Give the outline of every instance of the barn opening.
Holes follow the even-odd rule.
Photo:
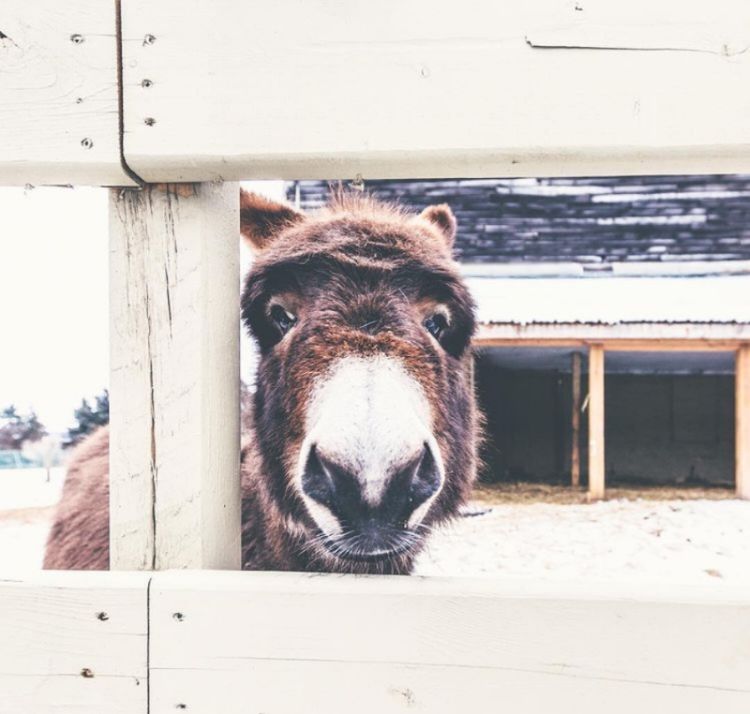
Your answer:
[[[707,486],[734,486],[734,354],[729,351],[614,351],[605,353],[604,402],[605,406],[604,433],[606,487],[641,487],[651,485]],[[579,449],[581,486],[588,486],[588,350],[584,347],[486,347],[480,347],[475,366],[475,387],[487,419],[484,482],[519,482],[571,484],[576,441]],[[573,385],[576,359],[580,359],[582,378],[578,407],[581,428],[576,440],[573,415],[575,396]]]

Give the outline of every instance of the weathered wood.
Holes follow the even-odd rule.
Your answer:
[[[43,714],[55,712],[70,714],[147,714],[148,617],[147,612],[148,577],[144,574],[124,573],[45,573],[19,581],[0,580],[0,710],[4,714]]]
[[[592,345],[589,350],[588,364],[589,368],[588,417],[588,493],[590,499],[600,499],[604,497],[605,491],[605,406],[604,402],[605,386],[604,349],[602,345]]]
[[[590,583],[521,582],[434,578],[373,578],[267,573],[183,573],[156,573],[151,587],[151,711],[166,714],[180,704],[198,714],[268,711],[289,714],[305,711],[390,713],[414,709],[435,712],[496,712],[499,699],[508,711],[608,712],[630,714],[648,700],[650,710],[702,713],[710,709],[744,713],[750,704],[750,659],[745,647],[750,638],[750,608],[746,593],[705,589],[621,586]]]
[[[51,184],[135,185],[121,166],[119,138],[117,11],[116,3],[97,0],[71,0],[63,4],[55,0],[3,0],[0,15],[0,185]]]
[[[201,567],[240,568],[239,424],[239,326],[238,187],[237,183],[150,187],[146,190],[111,191],[111,476],[111,567],[130,569]]]
[[[323,0],[239,4],[230,0],[132,0],[123,4],[125,127],[125,154],[130,165],[148,181],[259,178],[343,178],[364,177],[593,175],[742,172],[750,165],[750,95],[741,88],[750,85],[750,53],[745,52],[750,5],[742,0],[719,0],[709,5],[669,0],[620,3],[598,0],[580,3],[539,0],[516,3],[469,0],[458,13],[438,12],[429,0],[381,2],[376,13],[366,0],[349,1],[345,7]]]
[[[582,357],[580,352],[574,352],[571,357],[571,485],[577,488],[580,484],[580,422],[581,400],[581,369]]]
[[[736,420],[735,431],[736,446],[735,465],[735,484],[738,497],[745,499],[750,499],[750,344],[743,344],[739,349],[736,356],[735,395]]]

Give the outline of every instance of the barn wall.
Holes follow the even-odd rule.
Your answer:
[[[734,420],[733,377],[693,375],[607,375],[606,380],[606,465],[608,482],[645,480],[658,483],[703,482],[731,484],[733,480]],[[570,466],[570,375],[562,372],[505,370],[480,361],[476,369],[479,398],[487,417],[486,480],[525,480],[568,481]],[[584,417],[581,447],[584,478],[586,466],[586,421]]]

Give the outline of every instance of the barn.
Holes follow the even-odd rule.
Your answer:
[[[419,209],[435,201],[451,204],[459,222],[456,250],[477,302],[480,322],[474,377],[487,420],[485,481],[561,483],[587,487],[591,496],[602,497],[606,486],[731,486],[743,494],[749,487],[736,476],[735,372],[741,359],[739,347],[750,335],[750,177],[744,175],[422,181],[372,181],[365,187],[383,200],[399,200]],[[323,181],[289,183],[288,196],[308,209],[323,204],[329,187]]]

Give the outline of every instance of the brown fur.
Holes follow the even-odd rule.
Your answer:
[[[48,539],[44,562],[44,569],[82,569],[105,570],[109,568],[109,485],[108,481],[109,463],[109,427],[102,427],[79,445],[71,457],[67,472],[62,495]]]
[[[419,216],[406,214],[399,207],[380,204],[361,194],[337,194],[328,207],[310,216],[243,192],[241,199],[241,230],[259,253],[246,283],[242,300],[243,319],[261,348],[254,408],[242,455],[243,529],[243,568],[260,569],[408,573],[419,548],[377,563],[344,561],[310,545],[316,528],[290,478],[305,432],[305,407],[316,382],[340,355],[397,357],[421,385],[433,410],[433,431],[446,465],[446,483],[429,511],[419,534],[422,539],[431,527],[456,515],[475,479],[478,418],[465,367],[474,326],[473,304],[451,255],[456,220],[447,205],[428,208]],[[106,568],[108,563],[107,432],[103,429],[75,455],[47,547],[46,568]],[[269,300],[281,295],[299,316],[294,330],[283,338],[268,316]],[[422,326],[426,312],[437,303],[449,305],[451,324],[438,345]]]

